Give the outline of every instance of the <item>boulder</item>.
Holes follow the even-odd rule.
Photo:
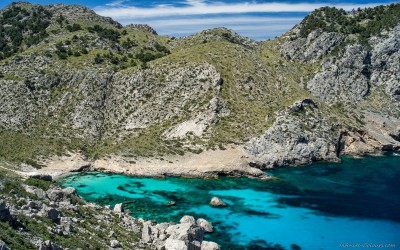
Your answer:
[[[50,200],[53,201],[62,201],[64,198],[64,192],[63,194],[62,190],[58,189],[51,189],[47,191],[47,195]]]
[[[210,205],[216,207],[224,207],[228,205],[224,202],[224,201],[217,197],[213,197],[210,202]]]
[[[193,216],[190,216],[186,215],[182,217],[180,221],[180,223],[186,223],[195,224],[195,220]]]
[[[201,245],[201,250],[220,250],[220,246],[217,243],[208,241],[203,241]]]
[[[71,195],[76,194],[76,189],[72,187],[68,187],[62,190],[64,194],[71,196]]]
[[[189,232],[192,227],[192,224],[188,223],[184,223],[182,224],[172,225],[168,227],[166,231],[169,236],[170,239],[174,239],[178,240],[187,241],[189,238]]]
[[[166,241],[165,248],[167,250],[188,250],[188,248],[183,240],[180,240],[168,238]]]
[[[41,242],[39,246],[39,250],[62,250],[64,249],[60,247],[53,243],[49,240],[48,240],[44,242]]]
[[[116,213],[122,213],[124,211],[123,206],[123,204],[122,203],[118,203],[120,204],[116,204],[114,207],[114,210],[112,210]]]
[[[60,224],[63,228],[65,232],[69,233],[73,231],[72,220],[72,218],[68,217],[61,217],[60,220]]]
[[[122,247],[121,243],[117,240],[111,240],[110,245],[112,248],[121,248]]]
[[[205,232],[210,233],[214,231],[213,225],[209,222],[206,220],[202,218],[199,218],[196,222],[196,224],[202,228]]]
[[[169,238],[174,239],[186,241],[194,241],[192,240],[202,241],[204,236],[204,230],[196,225],[195,224],[185,223],[180,223],[182,224],[172,225],[167,228],[166,232],[169,237]]]
[[[56,222],[61,216],[61,212],[53,208],[51,208],[46,211],[46,216],[51,220],[54,222]]]

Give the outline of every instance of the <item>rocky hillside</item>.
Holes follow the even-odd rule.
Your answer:
[[[105,159],[116,156],[133,165],[139,157],[163,159],[168,156],[180,156],[190,153],[198,154],[211,150],[223,150],[229,145],[246,148],[252,166],[265,167],[302,164],[322,160],[336,161],[341,153],[360,154],[400,149],[400,102],[400,45],[399,4],[363,9],[347,12],[333,8],[322,8],[313,12],[289,32],[272,41],[258,42],[240,36],[231,30],[220,28],[205,31],[189,37],[179,38],[159,36],[151,27],[144,25],[129,25],[125,27],[82,6],[54,5],[42,6],[25,3],[14,3],[1,10],[0,76],[0,161],[17,165],[23,163],[40,168],[50,156],[81,152],[88,160]]]

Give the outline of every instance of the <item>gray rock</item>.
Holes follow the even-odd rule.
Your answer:
[[[314,95],[328,102],[358,102],[364,99],[368,95],[370,90],[368,68],[365,63],[370,56],[369,52],[360,45],[350,45],[346,47],[345,52],[340,58],[328,58],[323,62],[321,71],[315,75],[311,81],[307,83],[307,87],[311,92]]]
[[[175,239],[185,241],[191,241],[195,240],[202,241],[204,236],[204,232],[203,229],[193,224],[189,223],[180,223],[182,224],[172,225],[167,228],[166,233],[169,239]]]
[[[72,196],[70,195],[76,194],[76,189],[72,187],[68,187],[66,188],[65,188],[62,190],[64,194],[68,195],[66,196]]]
[[[0,241],[0,250],[10,250],[10,248],[8,248],[5,242],[1,240]]]
[[[187,241],[189,238],[189,234],[191,227],[192,229],[192,224],[188,223],[184,223],[182,224],[172,225],[168,227],[166,231],[169,236],[170,239],[173,239]]]
[[[183,240],[174,239],[168,238],[166,241],[165,245],[165,249],[168,250],[188,250],[188,248]]]
[[[60,224],[63,228],[65,232],[69,233],[73,231],[74,229],[73,225],[72,218],[68,217],[61,217],[60,220]]]
[[[37,189],[34,189],[34,192],[36,196],[40,199],[48,199],[47,194],[45,191],[39,188],[35,188]]]
[[[123,204],[121,203],[117,204],[113,207],[115,208],[112,210],[116,213],[122,213],[124,211],[123,206]]]
[[[194,224],[196,223],[194,218],[195,217],[186,215],[184,216],[180,219],[180,223],[187,223]]]
[[[118,248],[122,247],[121,243],[117,240],[111,240],[110,245],[112,248]]]
[[[210,233],[214,231],[214,229],[211,223],[206,220],[202,218],[199,218],[196,222],[196,224],[202,228],[205,232]]]
[[[57,245],[53,243],[49,240],[48,240],[44,242],[41,242],[39,246],[39,250],[63,250],[63,248],[62,248]]]
[[[201,245],[201,250],[220,250],[220,246],[217,243],[208,241],[203,241]]]
[[[268,168],[289,165],[299,165],[309,163],[320,160],[333,161],[338,161],[337,153],[340,134],[339,128],[332,123],[329,118],[329,114],[320,112],[317,105],[309,99],[297,102],[286,109],[278,113],[275,121],[272,125],[262,136],[252,139],[246,144],[246,148],[249,152],[258,161],[257,165]]]
[[[154,239],[152,235],[151,224],[150,222],[146,222],[143,224],[142,235],[141,241],[145,243],[151,243],[153,240]]]
[[[320,28],[310,33],[306,38],[301,38],[295,35],[295,39],[290,39],[284,43],[281,47],[281,52],[290,60],[299,60],[305,62],[315,62],[325,56],[332,51],[334,47],[342,42],[344,38],[344,35],[336,32],[323,32]],[[298,27],[293,30],[294,33],[298,32]]]
[[[210,205],[216,207],[224,207],[228,205],[224,202],[224,201],[217,197],[213,197],[210,202]]]

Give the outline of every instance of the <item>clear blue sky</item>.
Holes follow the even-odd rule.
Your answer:
[[[124,25],[131,23],[147,23],[157,30],[158,33],[162,35],[182,36],[192,34],[208,28],[219,27],[223,26],[234,30],[240,34],[259,40],[275,37],[287,31],[302,20],[309,12],[316,8],[324,6],[334,6],[348,10],[360,7],[369,7],[394,2],[383,0],[328,0],[324,1],[308,0],[278,1],[270,0],[250,0],[246,1],[234,0],[220,0],[216,1],[200,0],[99,0],[90,0],[84,1],[74,0],[32,0],[31,3],[46,4],[64,3],[65,4],[81,4],[93,9],[99,14],[111,17]],[[1,0],[0,7],[1,8],[14,1]]]

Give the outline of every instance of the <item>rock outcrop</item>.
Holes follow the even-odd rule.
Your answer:
[[[223,201],[223,200],[218,197],[213,197],[210,202],[210,205],[216,207],[224,207],[228,205]]]
[[[180,249],[184,250],[193,249],[220,249],[218,248],[206,248],[209,247],[219,247],[217,243],[211,242],[203,241],[205,229],[201,225],[205,226],[208,229],[210,229],[210,223],[203,219],[199,219],[201,223],[196,224],[195,219],[191,216],[185,216],[181,219],[179,224],[167,223],[154,224],[150,221],[143,222],[142,236],[141,241],[146,244],[157,249],[166,249],[175,250]]]
[[[255,156],[256,161],[261,162],[260,166],[265,167],[275,167],[287,165],[298,165],[320,160],[338,161],[337,145],[340,133],[338,129],[334,127],[327,117],[325,119],[318,109],[318,105],[312,100],[307,99],[295,103],[290,107],[279,113],[275,121],[269,129],[261,136],[250,141],[246,146],[247,150]]]

